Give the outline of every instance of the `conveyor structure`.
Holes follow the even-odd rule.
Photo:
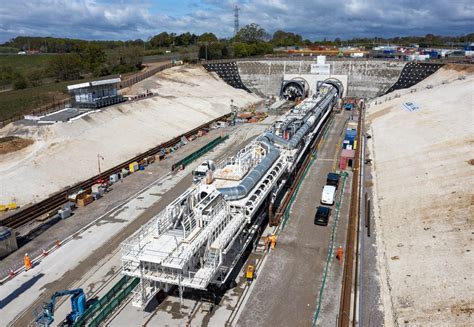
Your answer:
[[[181,295],[184,288],[206,290],[213,286],[220,287],[229,280],[229,276],[248,246],[252,241],[265,221],[269,205],[278,203],[292,181],[317,134],[340,96],[339,90],[333,85],[328,83],[320,86],[317,93],[294,107],[280,118],[270,129],[242,149],[237,154],[218,163],[214,174],[197,185],[193,185],[125,241],[121,244],[122,258],[122,274],[140,278],[140,282],[134,293],[133,305],[143,308],[160,289],[167,291],[173,286],[178,286]]]

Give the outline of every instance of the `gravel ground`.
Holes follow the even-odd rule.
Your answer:
[[[472,254],[473,206],[473,142],[474,138],[473,93],[474,75],[468,70],[441,69],[436,73],[411,89],[398,91],[377,99],[371,103],[367,116],[371,138],[367,144],[372,159],[374,210],[377,244],[377,258],[385,318],[384,325],[449,326],[471,326],[474,309],[474,285],[471,281],[474,259]],[[416,104],[420,109],[413,111],[404,110],[403,104],[408,102]]]

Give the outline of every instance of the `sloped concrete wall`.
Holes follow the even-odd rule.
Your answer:
[[[384,93],[397,81],[401,71],[406,63],[395,61],[377,61],[373,60],[361,61],[352,60],[342,61],[331,61],[327,61],[331,66],[330,70],[332,75],[347,75],[347,96],[367,97],[371,98]],[[308,74],[311,70],[311,65],[316,61],[299,61],[264,60],[260,61],[237,61],[240,77],[244,84],[253,92],[260,95],[279,95],[281,83],[285,74]]]

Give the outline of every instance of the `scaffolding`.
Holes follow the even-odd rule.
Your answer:
[[[133,305],[143,308],[159,290],[168,291],[172,286],[177,286],[181,298],[184,289],[207,290],[210,285],[220,286],[225,283],[247,247],[252,241],[260,227],[267,212],[267,207],[279,194],[310,142],[335,103],[335,91],[327,92],[333,87],[326,85],[316,97],[307,100],[295,107],[267,132],[247,145],[236,154],[217,164],[216,169],[210,178],[192,186],[172,202],[162,211],[121,244],[122,274],[139,278],[140,282],[134,293]]]

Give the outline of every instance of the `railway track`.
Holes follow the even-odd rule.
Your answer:
[[[228,118],[230,114],[226,114],[193,129],[153,148],[122,163],[100,174],[65,189],[35,204],[29,206],[3,219],[0,224],[12,228],[18,228],[44,215],[49,214],[55,211],[68,201],[67,196],[81,189],[85,189],[90,187],[98,181],[102,177],[106,177],[119,172],[124,168],[128,167],[130,163],[143,160],[145,158],[159,153],[162,149],[173,146],[180,142],[183,136],[188,137],[195,134],[200,130],[207,128],[213,123]]]
[[[347,233],[347,240],[345,252],[343,276],[341,294],[340,305],[338,317],[338,327],[344,327],[348,326],[352,323],[353,327],[356,325],[355,314],[355,310],[352,310],[351,304],[353,303],[352,296],[353,287],[354,288],[358,286],[354,283],[357,278],[354,274],[354,268],[356,268],[358,264],[355,255],[356,232],[358,225],[360,196],[359,191],[359,179],[361,146],[359,146],[355,154],[354,163],[352,185],[352,191],[350,203],[349,219]],[[358,126],[357,129],[357,144],[361,145],[362,123],[362,114],[359,108]],[[352,312],[355,317],[350,317]]]

